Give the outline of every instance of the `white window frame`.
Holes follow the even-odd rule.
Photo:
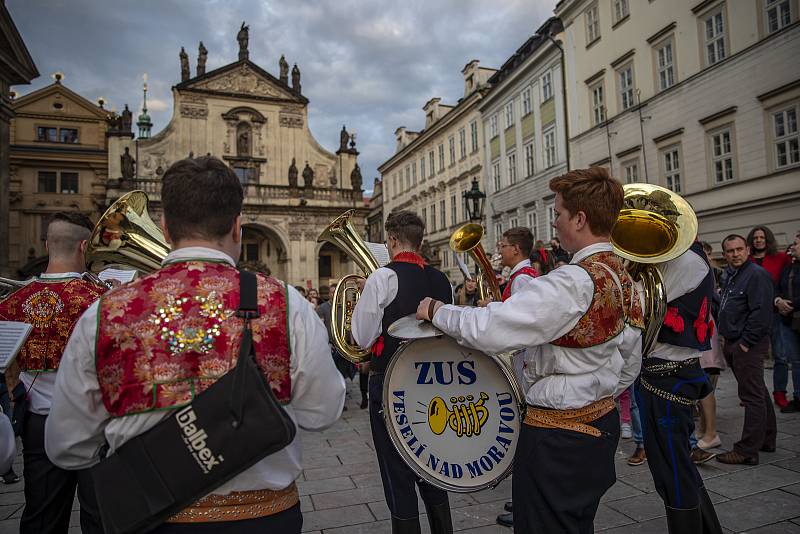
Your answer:
[[[500,164],[499,160],[492,163],[492,180],[494,191],[500,191],[502,185],[501,183]]]
[[[425,171],[426,171],[425,162],[425,155],[423,154],[420,158],[420,181],[421,181],[425,180],[426,176]]]
[[[517,172],[516,155],[516,151],[512,151],[507,154],[507,163],[508,169],[509,185],[514,185],[517,181]]]
[[[631,62],[616,70],[617,86],[618,84],[619,109],[623,111],[629,109],[634,106],[634,96],[635,84],[633,67],[633,63]]]
[[[458,204],[456,200],[456,196],[454,192],[450,197],[451,207],[451,226],[457,225],[458,221],[458,217],[457,210]]]
[[[586,41],[587,46],[593,43],[601,37],[599,23],[599,12],[598,3],[596,2],[588,7],[584,13],[585,19]]]
[[[515,228],[519,226],[518,216],[514,216],[509,219],[509,228]]]
[[[499,220],[494,223],[495,235],[495,241],[499,241],[502,237],[504,230],[503,224],[502,220]]]
[[[479,150],[478,137],[478,126],[477,121],[472,121],[470,124],[471,136],[472,150],[471,152],[475,152]]]
[[[527,214],[527,224],[533,235],[533,239],[534,243],[538,240],[538,215],[535,209],[534,205]]]
[[[411,188],[411,165],[407,165],[405,169],[405,184],[406,186],[405,191],[409,191]]]
[[[555,203],[551,202],[546,205],[547,223],[547,241],[551,240],[555,235],[554,222],[555,224]]]
[[[727,55],[726,50],[726,23],[724,10],[721,7],[703,17],[702,29],[704,40],[703,53],[706,66],[711,66],[725,59]]]
[[[605,89],[603,80],[602,80],[589,87],[590,96],[590,100],[592,108],[592,126],[595,126],[606,121]]]
[[[415,187],[417,184],[417,169],[416,162],[412,161],[410,165],[411,171],[411,177],[412,187]]]
[[[441,228],[445,230],[447,226],[446,223],[446,202],[444,198],[439,201],[439,218],[441,222]]]
[[[433,149],[431,149],[428,154],[429,158],[429,172],[428,177],[432,177],[436,174],[435,167],[435,154]]]
[[[776,168],[781,169],[791,167],[800,163],[800,137],[798,125],[798,116],[800,113],[800,104],[794,103],[793,105],[771,112],[771,131],[772,133]],[[781,155],[782,151],[785,156],[785,162],[781,165]],[[779,130],[780,123],[782,130]]]
[[[677,193],[683,192],[682,175],[681,177],[682,169],[680,146],[676,144],[662,149],[660,155],[662,171],[663,172],[665,187]]]
[[[449,139],[449,145],[450,165],[451,165],[455,164],[456,160],[455,136],[450,136]]]
[[[735,178],[735,168],[734,137],[733,130],[729,125],[709,133],[710,148],[712,169],[712,174],[714,185],[720,185],[733,181]]]
[[[781,30],[792,22],[792,0],[764,0],[764,18],[767,34],[771,34]],[[771,14],[774,14],[774,26],[772,26]]]
[[[521,101],[522,99],[522,116],[526,116],[532,112],[531,89],[527,88],[522,91]]]
[[[436,230],[436,204],[435,203],[430,205],[431,226],[431,232],[437,231]]]
[[[506,129],[512,127],[514,124],[514,103],[513,99],[504,106],[505,119],[505,123]]]
[[[671,38],[660,42],[655,49],[656,61],[657,80],[658,86],[661,91],[667,89],[675,84],[675,49],[673,39]]]
[[[443,172],[445,168],[445,158],[444,143],[440,143],[438,148],[439,152],[439,172]]]
[[[635,183],[639,181],[639,159],[637,158],[628,160],[621,162],[622,174],[625,180],[625,183],[628,184]]]
[[[555,126],[551,126],[544,131],[542,135],[543,139],[543,162],[545,168],[550,168],[556,164],[556,151],[555,130]]]
[[[629,4],[628,0],[612,0],[612,6],[613,24],[616,24],[622,20],[629,16]]]
[[[535,169],[534,165],[535,165],[534,161],[535,156],[534,149],[534,142],[530,142],[524,146],[525,162],[525,177],[528,178],[533,176]]]
[[[467,154],[466,139],[466,130],[463,126],[459,131],[460,155],[460,159],[465,159]]]
[[[542,75],[540,80],[541,84],[542,96],[542,102],[546,102],[548,100],[553,97],[552,83],[552,79],[551,72],[548,71]]]
[[[495,114],[491,116],[489,121],[490,125],[490,138],[495,138],[498,134],[498,117],[496,113]]]

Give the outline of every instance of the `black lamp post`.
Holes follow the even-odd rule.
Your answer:
[[[472,182],[470,190],[463,192],[465,207],[471,222],[479,221],[482,219],[486,194],[479,189],[477,177],[475,177]]]

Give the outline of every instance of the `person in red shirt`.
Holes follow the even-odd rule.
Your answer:
[[[767,226],[756,226],[749,233],[747,237],[747,243],[751,251],[750,260],[762,267],[770,274],[776,289],[779,283],[782,270],[792,262],[791,256],[778,250],[776,240],[772,231]],[[786,394],[788,379],[788,364],[781,336],[782,320],[776,309],[774,310],[771,337],[771,351],[774,359],[773,376],[773,396],[775,404],[781,408],[785,408],[789,403]]]

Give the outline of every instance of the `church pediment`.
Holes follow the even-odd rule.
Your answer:
[[[235,96],[246,96],[306,103],[306,98],[294,93],[279,80],[248,60],[244,60],[210,72],[200,77],[188,80],[175,87],[179,89],[196,91]]]

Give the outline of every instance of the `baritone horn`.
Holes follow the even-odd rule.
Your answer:
[[[467,223],[458,228],[452,235],[449,242],[451,249],[457,253],[466,252],[471,256],[481,271],[477,281],[479,294],[481,300],[491,299],[495,301],[501,301],[501,295],[494,271],[481,243],[484,231],[481,225],[476,223]]]
[[[118,266],[130,268],[147,273],[157,270],[161,267],[161,261],[166,257],[170,250],[160,229],[151,219],[147,210],[148,198],[145,192],[137,190],[123,195],[110,206],[98,221],[92,233],[86,254],[87,263],[90,271],[96,272],[108,266]]]
[[[352,316],[355,305],[360,297],[359,281],[364,280],[365,276],[350,274],[343,277],[338,283],[331,298],[331,334],[333,343],[336,348],[346,359],[356,364],[368,361],[371,353],[369,349],[363,349],[350,341]],[[351,219],[356,210],[349,210],[336,218],[320,235],[317,242],[328,242],[336,246],[355,262],[367,276],[380,267],[378,262],[352,224]]]
[[[662,275],[658,265],[678,257],[687,251],[696,238],[698,225],[696,215],[687,201],[672,191],[655,184],[625,184],[623,207],[612,230],[611,240],[615,253],[628,261],[627,270],[642,283],[645,301],[644,311],[645,327],[642,355],[646,356],[653,347],[666,314],[667,298]]]

